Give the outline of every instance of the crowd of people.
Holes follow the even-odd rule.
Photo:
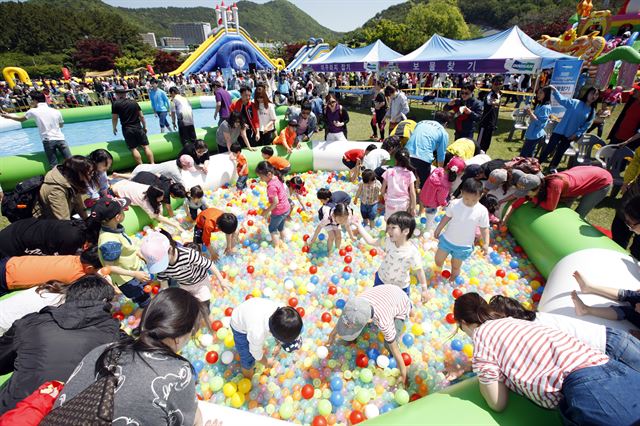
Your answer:
[[[396,75],[392,82],[375,81],[371,106],[373,139],[384,141],[345,151],[342,161],[355,185],[352,193],[323,188],[309,195],[302,175],[291,175],[292,162],[276,154],[272,145],[282,145],[289,154],[324,128],[326,143],[339,144],[348,139],[349,113],[331,88],[346,82],[360,84],[364,74],[232,74],[226,82],[220,73],[108,82],[114,135],[120,130],[138,166],[130,174],[109,174],[114,156],[102,148],[87,156],[71,155],[65,142],[60,113],[47,105],[46,92],[32,93],[27,118],[36,118],[51,169],[42,179],[28,208],[15,206],[16,221],[0,232],[0,295],[24,290],[0,303],[0,374],[14,372],[0,392],[0,415],[17,416],[24,407],[17,404],[47,384],[56,390],[46,420],[53,422],[80,414],[83,400],[98,382],[113,395],[113,420],[155,424],[199,424],[193,365],[179,353],[195,331],[210,324],[208,316],[211,297],[228,291],[230,285],[215,265],[221,255],[212,235],[224,234],[224,256],[234,256],[239,240],[238,217],[223,206],[209,206],[201,186],[185,187],[182,171],[210,173],[208,144],[197,138],[185,89],[210,91],[216,100],[217,153],[228,153],[237,173],[236,189],[245,192],[250,171],[266,186],[267,201],[262,212],[275,250],[286,250],[295,199],[303,209],[314,195],[320,204],[315,231],[304,247],[326,243],[328,255],[342,247],[343,233],[385,253],[370,287],[347,300],[326,344],[331,347],[337,339],[354,342],[370,322],[378,328],[400,371],[401,383],[407,383],[407,370],[398,339],[415,303],[428,302],[426,272],[415,241],[432,236],[438,240],[434,272],[451,257],[450,280],[455,280],[477,244],[487,256],[491,251],[490,225],[505,222],[526,200],[548,212],[579,199],[576,210],[583,218],[606,197],[614,182],[608,170],[590,165],[555,171],[567,145],[587,132],[596,117],[599,92],[589,87],[579,99],[564,98],[552,85],[539,88],[529,112],[531,122],[520,157],[494,160],[487,156],[501,105],[508,101],[502,93],[503,76],[486,76],[481,83],[489,89],[476,99],[476,81],[459,79],[455,96],[429,120],[420,121],[409,134],[395,132],[411,115],[404,88],[433,83],[439,75]],[[524,395],[543,408],[559,408],[568,424],[634,424],[640,417],[629,391],[640,383],[640,340],[616,330],[583,323],[568,328],[563,319],[524,310],[515,301],[497,298],[489,303],[474,292],[457,298],[453,307],[456,322],[474,341],[473,371],[480,377],[480,389],[490,408],[500,411],[507,405],[507,388]],[[302,345],[303,319],[299,312],[281,301],[255,297],[236,305],[229,320],[242,373],[251,379],[257,361],[271,366],[283,354],[291,354]],[[184,147],[175,160],[156,164],[148,143],[145,117],[135,99],[141,89],[147,94],[163,131],[178,130]],[[181,199],[193,230],[193,241],[180,245],[166,229],[149,231],[138,243],[123,225],[126,210],[134,205],[169,231],[180,229],[170,199]],[[592,284],[575,272],[582,292],[602,294],[623,304],[610,308],[589,307],[574,293],[575,313],[630,320],[640,328],[638,312],[624,303],[639,303],[637,290],[616,291]],[[614,223],[614,237],[623,242],[640,233],[640,189],[636,188],[640,149],[624,178],[624,196]],[[612,140],[632,146],[639,141],[638,87],[612,130]],[[119,292],[143,310],[140,324],[131,336],[123,335],[111,311],[111,301]],[[545,144],[551,96],[568,110]],[[277,132],[275,105],[287,105],[287,127]],[[152,275],[167,285],[153,298],[147,287]],[[379,216],[385,218],[386,232],[380,239],[370,235]],[[263,160],[251,167],[242,151],[259,149]],[[425,217],[427,232],[416,236],[417,219]],[[528,81],[510,78],[509,85],[522,89]],[[271,354],[266,349],[268,338],[278,342]],[[547,175],[541,164],[554,153]],[[450,142],[447,125],[454,125],[455,139]],[[631,253],[637,257],[640,244],[634,240]],[[238,89],[240,97],[233,102],[229,91]],[[3,113],[3,117],[22,121],[22,116]],[[141,148],[150,164],[142,164]],[[540,162],[532,155],[541,147]],[[569,357],[562,354],[570,347],[575,348]],[[525,363],[531,374],[522,375]],[[411,288],[412,273],[418,284]]]

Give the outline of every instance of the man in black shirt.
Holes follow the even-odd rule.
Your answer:
[[[115,89],[117,99],[112,105],[112,122],[114,135],[117,135],[117,124],[119,119],[121,123],[124,139],[133,157],[137,164],[142,164],[142,159],[140,154],[137,149],[142,147],[150,163],[154,165],[154,157],[152,152],[149,147],[149,142],[146,134],[147,132],[146,122],[140,107],[136,101],[127,98],[127,94],[128,90],[121,86],[117,86]]]
[[[27,255],[75,255],[88,242],[97,242],[97,231],[94,236],[83,220],[65,220],[28,218],[13,223],[0,231],[0,258]]]
[[[503,76],[497,75],[492,79],[490,92],[487,93],[483,100],[483,112],[479,122],[479,129],[478,142],[481,150],[487,152],[489,149],[494,131],[497,127],[500,105],[502,94],[501,90],[503,83]]]

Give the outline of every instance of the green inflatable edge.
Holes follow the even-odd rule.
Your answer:
[[[601,248],[626,253],[626,250],[580,217],[574,210],[564,207],[549,212],[528,202],[514,211],[508,223],[509,230],[542,275],[547,278],[555,265],[564,257],[577,251],[592,248]]]
[[[495,412],[489,408],[479,391],[478,378],[471,378],[453,385],[439,392],[432,394],[362,423],[368,426],[377,426],[400,425],[404,426],[441,425],[481,425],[485,426],[502,425],[534,426],[543,425],[549,426],[562,424],[561,419],[558,411],[541,408],[525,398],[512,392],[509,393],[509,401],[506,409],[502,413]]]

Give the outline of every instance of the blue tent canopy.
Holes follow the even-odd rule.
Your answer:
[[[393,61],[402,56],[402,55],[385,45],[382,41],[379,40],[369,45],[359,48],[350,48],[342,44],[338,44],[332,51],[318,59],[307,62],[302,66],[318,71],[333,71],[337,72],[362,71],[376,71],[380,62],[384,61],[388,62]]]
[[[405,72],[440,72],[463,73],[511,73],[528,74],[537,72],[542,69],[553,68],[556,62],[560,60],[573,60],[577,58],[548,49],[542,46],[516,26],[509,29],[484,38],[469,40],[455,40],[435,35],[430,38],[426,43],[414,51],[393,61],[383,62],[382,67],[391,70],[399,70]]]

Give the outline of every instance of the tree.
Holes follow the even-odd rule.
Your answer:
[[[372,26],[365,28],[363,28],[359,35],[367,45],[379,39],[383,41],[389,47],[399,52],[407,53],[412,50],[409,46],[410,44],[410,40],[407,36],[408,32],[408,28],[406,24],[400,23],[385,19],[381,19]]]
[[[166,73],[171,72],[178,68],[183,61],[179,58],[179,54],[175,52],[168,53],[161,50],[157,50],[153,64],[155,73]]]
[[[78,40],[75,46],[75,51],[72,56],[73,61],[76,66],[80,68],[98,71],[106,71],[114,68],[114,59],[120,55],[120,50],[118,45],[100,39],[90,38]]]
[[[415,49],[425,42],[428,38],[435,34],[454,39],[466,39],[470,38],[471,34],[469,29],[456,2],[447,0],[433,0],[426,4],[416,4],[410,9],[406,19],[406,25],[414,36],[407,40],[409,50]]]
[[[134,57],[128,56],[121,56],[115,60],[114,64],[116,69],[122,74],[126,74],[136,69],[136,68],[143,67],[153,62],[153,58],[145,58],[139,59]]]

